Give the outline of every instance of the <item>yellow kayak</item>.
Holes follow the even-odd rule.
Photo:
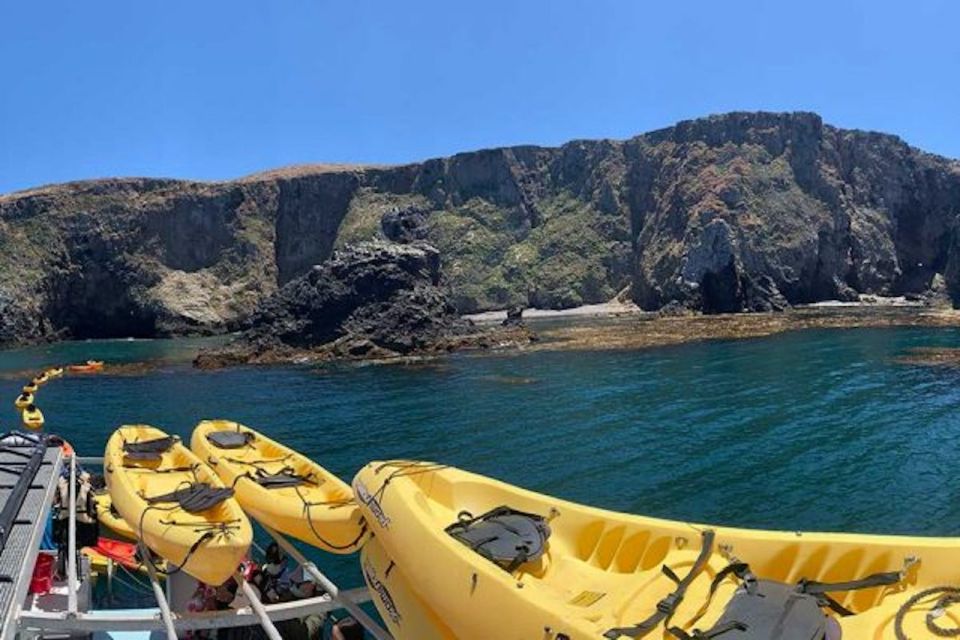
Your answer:
[[[112,500],[109,493],[100,493],[93,497],[99,523],[107,528],[113,533],[129,540],[136,540],[137,536],[134,530],[122,517],[112,504]]]
[[[717,527],[617,513],[568,502],[454,468],[428,463],[396,461],[366,465],[356,476],[353,487],[372,532],[420,597],[460,640],[495,638],[506,640],[548,639],[693,638],[697,629],[720,640],[737,638],[732,625],[790,618],[791,631],[810,632],[796,637],[880,640],[896,637],[895,627],[911,639],[934,637],[926,616],[950,585],[960,585],[960,539],[763,531]],[[958,625],[960,610],[955,606],[932,623],[949,629]],[[727,626],[728,632],[714,636],[707,633]]]
[[[24,392],[15,399],[15,408],[19,410],[23,410],[28,406],[34,403],[34,395],[31,393]]]
[[[204,583],[218,586],[234,574],[247,553],[252,541],[252,527],[230,489],[225,489],[218,476],[176,438],[148,425],[125,425],[116,430],[107,443],[104,458],[105,479],[114,507],[150,549]]]
[[[46,373],[41,373],[32,379],[32,384],[38,386],[45,384],[49,379]]]
[[[36,393],[38,389],[38,385],[34,383],[30,383],[23,386],[21,391],[24,393],[28,393],[32,394]]]
[[[76,373],[89,373],[101,371],[104,365],[104,361],[97,361],[89,360],[84,364],[68,365],[67,369],[71,372]]]
[[[430,607],[416,594],[404,573],[388,555],[376,537],[370,537],[361,549],[361,569],[370,594],[389,630],[395,640],[456,640],[456,637]]]
[[[22,411],[21,416],[23,424],[28,428],[33,430],[37,430],[43,427],[45,422],[43,414],[39,408],[32,404],[28,404]]]
[[[56,368],[51,368],[45,371],[45,373],[48,379],[52,379],[54,378],[61,377],[64,373],[64,368],[60,367],[54,367]]]
[[[199,423],[192,434],[191,448],[199,458],[213,467],[224,483],[235,488],[237,500],[248,514],[274,529],[332,553],[345,554],[357,552],[368,534],[350,487],[320,465],[248,427],[228,420],[207,420]]]

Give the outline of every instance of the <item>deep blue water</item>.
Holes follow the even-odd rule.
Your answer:
[[[633,352],[566,352],[452,357],[424,365],[241,368],[216,372],[193,371],[188,362],[197,341],[157,341],[74,343],[0,353],[0,391],[9,401],[4,427],[16,424],[12,403],[21,383],[10,372],[93,357],[115,362],[161,359],[161,366],[144,374],[71,376],[48,383],[37,395],[49,428],[70,440],[81,455],[99,455],[111,430],[121,423],[147,422],[187,438],[198,420],[223,416],[248,424],[304,452],[348,480],[369,459],[404,457],[438,460],[569,499],[615,509],[678,519],[764,528],[960,535],[960,371],[899,364],[893,359],[916,346],[960,346],[959,330],[914,328],[804,331],[755,340],[710,342]],[[361,584],[355,561],[316,556],[319,563],[349,587]]]

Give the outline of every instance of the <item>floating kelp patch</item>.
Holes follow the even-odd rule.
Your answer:
[[[527,385],[536,384],[539,379],[532,377],[505,375],[486,375],[479,378],[479,379],[485,382],[491,382],[506,385]]]
[[[903,355],[896,358],[895,361],[901,364],[927,366],[936,366],[960,368],[960,348],[936,347],[916,347],[909,350]]]

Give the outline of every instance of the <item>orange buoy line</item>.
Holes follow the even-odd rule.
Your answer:
[[[33,430],[40,430],[44,425],[45,419],[41,410],[36,404],[36,395],[40,387],[53,379],[62,377],[65,371],[76,373],[93,373],[101,371],[104,365],[103,361],[88,360],[84,363],[71,365],[51,367],[32,378],[30,382],[23,386],[21,394],[14,400],[14,407],[20,415],[21,421],[26,428]]]

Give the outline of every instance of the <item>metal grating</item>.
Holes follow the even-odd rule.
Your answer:
[[[13,528],[6,546],[0,557],[0,631],[0,637],[7,638],[7,632],[15,627],[14,619],[18,605],[22,604],[32,572],[39,542],[50,509],[58,472],[61,464],[61,450],[56,446],[47,449],[44,461],[22,505],[17,523]],[[0,473],[0,509],[5,503],[17,478],[9,473]],[[0,465],[8,463],[22,463],[23,459],[0,450]]]

